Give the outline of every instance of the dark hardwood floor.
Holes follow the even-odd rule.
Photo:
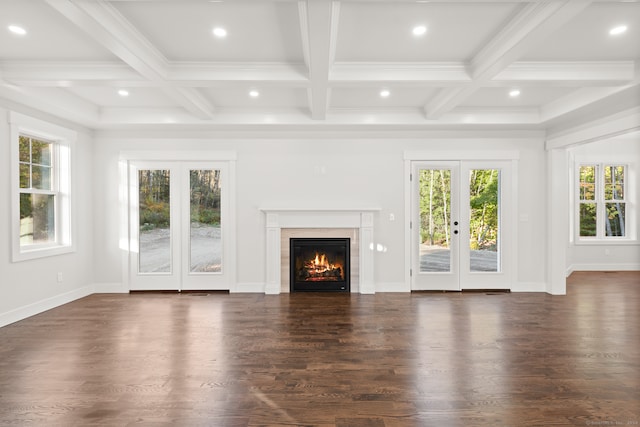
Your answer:
[[[640,272],[574,273],[568,280],[568,296],[555,296],[539,293],[433,293],[353,295],[339,293],[268,296],[253,294],[162,294],[94,295],[0,329],[0,425],[19,426],[354,426],[640,426]]]

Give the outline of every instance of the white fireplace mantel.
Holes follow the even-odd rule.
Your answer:
[[[266,215],[266,275],[265,294],[279,294],[281,290],[281,229],[286,228],[351,228],[359,231],[359,292],[363,294],[375,294],[375,289],[373,261],[374,253],[374,214],[381,210],[378,208],[260,208]]]

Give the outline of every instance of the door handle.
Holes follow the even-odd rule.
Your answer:
[[[458,230],[454,230],[454,234],[458,234]]]

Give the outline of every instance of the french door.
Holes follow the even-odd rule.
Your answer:
[[[507,161],[434,161],[430,162],[412,162],[411,187],[412,206],[411,211],[411,290],[511,289],[512,239],[511,164]]]
[[[206,290],[229,289],[229,275],[225,266],[229,257],[227,247],[228,196],[224,187],[227,176],[227,164],[214,162],[197,162],[171,161],[155,162],[133,161],[129,163],[129,179],[130,279],[130,290]]]

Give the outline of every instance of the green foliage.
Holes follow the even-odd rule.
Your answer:
[[[498,201],[498,182],[494,179],[484,188],[480,190],[476,189],[477,193],[476,195],[470,198],[470,205],[472,209],[481,209],[485,207],[489,206],[493,208],[497,207]],[[472,191],[474,190],[472,187]]]
[[[597,222],[596,217],[597,203],[580,203],[580,236],[585,237],[595,237],[597,234]]]
[[[30,194],[20,194],[20,219],[28,218],[33,216],[33,212],[32,195]]]
[[[220,170],[190,170],[190,194],[191,216],[191,221],[212,225],[220,225],[220,205],[221,201]]]
[[[140,203],[139,217],[141,228],[141,230],[149,230],[155,228],[166,228],[170,226],[170,207],[168,203],[162,201],[158,202],[155,202],[149,196],[144,202]]]
[[[198,222],[203,224],[214,225],[220,225],[220,209],[200,209],[198,210],[192,210],[191,215],[191,222]]]
[[[170,170],[140,170],[139,175],[139,195],[140,205],[139,210],[141,231],[170,227]],[[220,170],[190,170],[190,221],[211,225],[220,225],[220,207],[221,199]]]
[[[499,169],[477,169],[471,171],[469,177],[469,194],[470,224],[469,222],[470,244],[471,249],[497,250],[497,245],[499,229]],[[451,183],[450,170],[434,170],[421,170],[419,179],[420,199],[420,232],[421,242],[430,245],[449,245],[451,215],[450,211]]]
[[[493,169],[481,170],[471,170],[469,181],[470,209],[470,222],[469,226],[470,236],[470,248],[477,250],[489,250],[493,251],[497,250],[498,230],[498,206],[499,184],[499,170]]]
[[[431,169],[429,170],[421,170],[419,178],[420,196],[420,235],[422,243],[433,245],[447,245],[450,237],[450,185],[451,179],[449,170],[441,170]]]

